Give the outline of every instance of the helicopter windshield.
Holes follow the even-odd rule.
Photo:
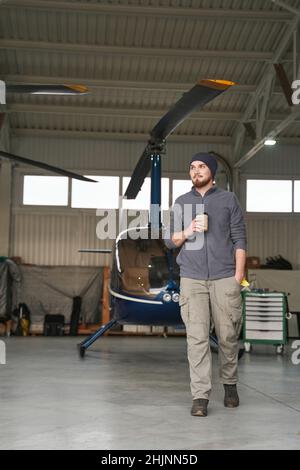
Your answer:
[[[118,267],[122,290],[134,295],[143,296],[147,295],[153,297],[159,293],[172,280],[176,282],[179,280],[179,270],[172,254],[168,259],[167,249],[162,239],[141,239],[133,240],[129,238],[119,240],[116,254],[118,263]],[[173,265],[173,273],[170,264]]]

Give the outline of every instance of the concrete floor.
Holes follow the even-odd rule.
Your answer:
[[[240,360],[240,383],[239,387],[241,406],[237,409],[226,409],[223,405],[223,389],[218,382],[217,355],[214,354],[214,386],[207,418],[191,417],[188,369],[186,359],[185,338],[135,337],[115,337],[102,338],[96,342],[88,352],[84,360],[79,360],[75,346],[79,338],[50,338],[38,337],[5,339],[7,350],[7,365],[0,365],[0,423],[0,449],[189,449],[300,449],[300,366],[292,365],[290,347],[286,348],[283,357],[276,355],[273,346],[258,346]]]

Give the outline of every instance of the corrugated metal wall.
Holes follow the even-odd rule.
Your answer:
[[[72,209],[49,209],[46,214],[41,208],[33,209],[25,208],[18,205],[20,194],[20,175],[16,170],[13,200],[14,204],[12,222],[11,255],[21,256],[26,263],[57,265],[109,265],[110,255],[77,254],[78,247],[110,247],[112,242],[96,240],[96,227],[98,220],[94,211],[88,211]],[[104,174],[130,174],[145,144],[138,142],[105,141],[91,140],[40,138],[18,138],[12,140],[12,151],[31,158],[38,158],[66,168],[88,172],[102,170]],[[299,236],[300,216],[281,215],[265,217],[261,215],[247,215],[249,247],[249,255],[257,255],[263,259],[267,256],[273,256],[279,253],[290,260],[296,267],[300,267]],[[243,195],[245,178],[249,175],[258,177],[275,175],[279,177],[300,177],[299,150],[297,146],[279,146],[274,149],[262,151],[245,166],[241,175],[241,191]],[[197,151],[213,149],[230,160],[231,147],[226,145],[216,145],[185,143],[168,143],[168,155],[163,160],[163,170],[165,175],[183,177],[187,176],[187,164],[191,155]]]
[[[295,268],[300,268],[300,214],[289,214],[265,215],[260,214],[254,215],[247,215],[248,243],[248,254],[251,256],[259,256],[264,263],[267,256],[274,256],[280,254],[292,262]],[[275,177],[281,179],[289,178],[300,179],[300,147],[291,145],[285,146],[281,145],[277,145],[272,148],[265,148],[252,158],[243,169],[240,191],[245,196],[245,185],[247,176],[250,177],[264,178]],[[245,203],[245,197],[243,199],[243,203]]]
[[[285,258],[292,262],[294,268],[300,269],[300,216],[283,216],[274,216],[270,217],[260,216],[247,216],[247,223],[248,247],[248,256],[259,256],[262,263],[265,263],[265,258],[269,256],[274,256],[280,254]]]
[[[110,261],[110,255],[96,254],[81,254],[76,251],[80,248],[108,248],[112,247],[112,241],[98,241],[96,235],[96,225],[99,220],[94,210],[84,210],[56,208],[50,208],[46,211],[39,207],[35,208],[24,207],[20,205],[22,194],[22,175],[25,169],[21,171],[15,171],[14,180],[13,208],[11,246],[11,256],[21,256],[24,262],[42,265],[108,265]],[[22,138],[12,138],[12,151],[17,154],[48,162],[54,165],[86,173],[92,172],[107,174],[130,175],[145,145],[144,142],[88,140],[84,139]],[[201,146],[196,144],[170,143],[168,147],[168,155],[163,158],[163,173],[174,176],[187,177],[187,166],[190,156],[200,150],[211,150],[211,145],[201,144]],[[230,147],[225,145],[217,145],[213,148],[227,158],[230,154]],[[37,169],[30,168],[26,173],[35,174]]]
[[[300,147],[296,145],[277,145],[273,147],[265,147],[259,152],[247,163],[243,169],[243,174],[248,174],[260,176],[273,176],[285,178],[286,177],[292,177],[300,179]]]
[[[25,156],[69,169],[86,171],[90,169],[96,170],[98,169],[116,172],[125,171],[130,175],[147,142],[92,140],[83,139],[45,138],[16,137],[12,139],[12,152]],[[206,144],[171,142],[167,144],[167,154],[163,159],[163,172],[187,172],[187,165],[191,156],[198,151],[214,150],[224,156],[230,158],[231,150],[231,146],[222,144]]]
[[[40,211],[23,212],[18,210],[14,210],[13,215],[12,235],[11,256],[21,256],[24,263],[30,263],[40,265],[73,265],[86,266],[99,265],[101,266],[110,264],[110,255],[104,254],[90,254],[78,253],[78,249],[83,248],[111,248],[112,242],[108,240],[100,243],[96,236],[96,227],[98,220],[95,213],[89,214],[75,210],[72,215],[69,211],[58,213],[44,214]]]

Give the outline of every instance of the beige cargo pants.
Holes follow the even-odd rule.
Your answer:
[[[238,340],[242,323],[242,301],[240,293],[241,287],[234,277],[205,281],[181,277],[180,286],[180,296],[181,316],[186,327],[188,360],[190,369],[191,391],[193,399],[204,398],[208,399],[211,391],[212,361],[209,341],[210,325],[214,325],[219,344],[219,371],[221,384],[237,384]]]

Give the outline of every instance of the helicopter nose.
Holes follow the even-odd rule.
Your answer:
[[[168,293],[170,292],[165,292],[163,296],[163,301],[167,303],[172,301],[176,303],[179,302],[179,294],[178,292]]]

